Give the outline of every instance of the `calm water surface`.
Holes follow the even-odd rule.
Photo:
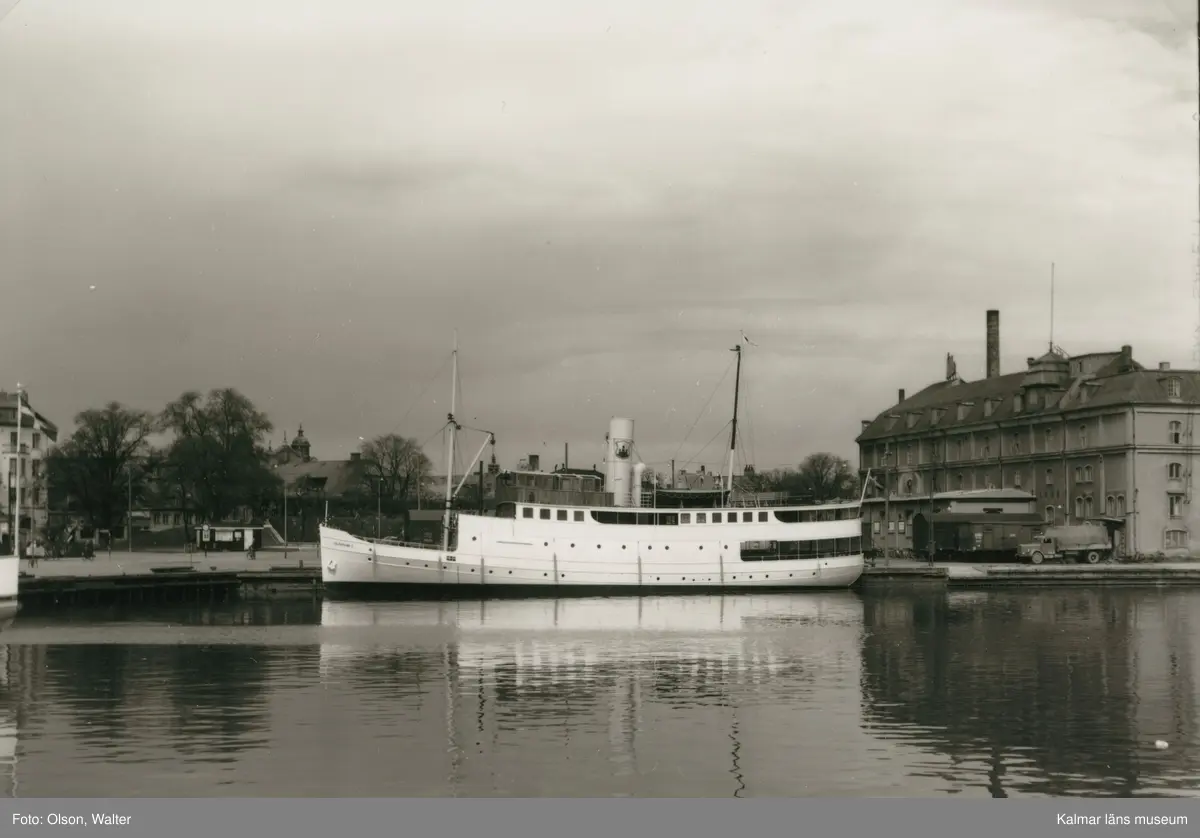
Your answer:
[[[1084,590],[862,596],[854,593],[502,602],[359,604],[297,602],[161,611],[85,611],[45,617],[24,613],[0,633],[0,791],[13,796],[862,796],[1192,795],[1200,777],[1197,677],[1200,673],[1200,592]]]

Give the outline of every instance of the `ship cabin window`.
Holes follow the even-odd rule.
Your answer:
[[[547,508],[543,508],[539,510],[539,515],[540,519],[545,520],[549,520],[551,517],[551,510]]]
[[[593,520],[599,523],[608,524],[633,525],[679,525],[679,513],[631,512],[621,512],[605,510],[596,510],[591,513]]]
[[[807,510],[785,509],[785,510],[774,510],[775,519],[779,522],[788,523],[812,522],[817,520],[815,510]]]
[[[767,522],[769,519],[768,512],[764,510],[758,512],[758,522]]]
[[[740,556],[743,561],[751,562],[800,560],[855,555],[861,553],[861,536],[854,536],[846,538],[799,541],[749,541],[740,543]]]
[[[582,522],[584,519],[584,514],[582,510],[574,510],[573,517],[575,522]]]
[[[718,512],[713,512],[711,518],[711,523],[720,523],[722,520],[722,513]]]
[[[564,509],[558,509],[557,512],[557,520],[562,521],[568,520],[568,511]]]
[[[681,524],[691,524],[691,513],[680,513],[680,520]]]
[[[696,523],[701,524],[706,523],[707,513],[699,512],[701,513],[696,513]]]
[[[523,507],[523,518],[533,518],[533,509],[529,507]]]
[[[743,512],[742,519],[743,522],[752,522],[754,518],[754,513],[747,511],[748,512]]]
[[[502,518],[516,518],[516,504],[509,502],[505,502],[497,505],[495,517]]]

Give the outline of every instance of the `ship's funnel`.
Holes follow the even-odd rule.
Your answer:
[[[613,494],[613,505],[622,507],[631,505],[631,492],[632,462],[634,439],[634,420],[621,418],[613,418],[610,422],[610,427],[606,460],[607,472],[606,488]]]
[[[646,467],[645,463],[640,462],[633,466],[632,472],[631,491],[631,505],[635,507],[639,507],[643,506],[643,493],[642,488],[643,478]]]

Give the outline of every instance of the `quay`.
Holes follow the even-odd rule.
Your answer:
[[[236,599],[321,598],[323,591],[316,545],[303,545],[296,549],[259,551],[254,561],[239,553],[188,554],[179,552],[101,553],[91,560],[75,559],[40,560],[34,565],[22,560],[19,599],[22,607],[36,610],[66,606],[160,604],[190,602],[222,602]],[[1117,563],[1092,565],[1066,564],[1023,565],[952,562],[925,563],[908,559],[893,559],[868,566],[854,588],[869,591],[928,589],[1039,588],[1077,586],[1173,587],[1200,586],[1200,562]]]
[[[1200,586],[1200,562],[1108,563],[1094,565],[1080,564],[991,564],[956,562],[936,562],[932,564],[910,560],[893,559],[888,562],[879,559],[874,567],[868,566],[856,586],[861,589],[877,590],[892,587],[941,587],[953,589],[1007,588],[1022,587],[1036,588],[1103,585],[1133,587]]]
[[[152,604],[188,602],[220,602],[235,599],[254,599],[288,597],[319,597],[322,588],[316,545],[303,545],[299,549],[259,551],[253,561],[241,553],[129,552],[98,553],[94,559],[40,559],[34,564],[22,559],[18,598],[23,610],[66,606]]]

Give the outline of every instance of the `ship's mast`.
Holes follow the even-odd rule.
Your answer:
[[[444,554],[449,552],[450,528],[452,513],[453,489],[453,468],[455,448],[455,433],[458,427],[455,417],[458,373],[457,362],[458,343],[457,338],[457,329],[454,333],[454,348],[452,354],[452,380],[451,409],[448,415],[448,429],[449,435],[447,452],[445,504],[443,522],[443,559],[438,563],[441,570],[444,560]]]
[[[737,427],[738,405],[740,382],[740,370],[742,355],[742,348],[740,343],[731,349],[736,353],[736,361],[735,384],[729,455],[726,504],[730,503],[732,499],[733,477],[734,464],[737,435]]]

